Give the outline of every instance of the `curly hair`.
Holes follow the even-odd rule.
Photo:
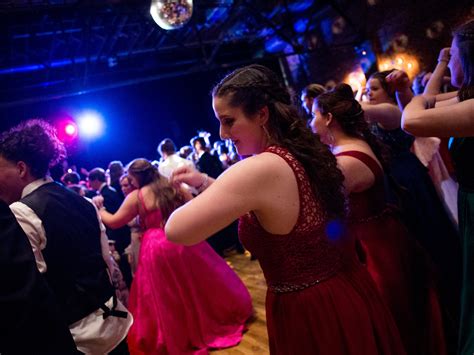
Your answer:
[[[146,159],[140,158],[134,160],[127,165],[127,174],[136,177],[140,188],[147,185],[150,186],[156,198],[155,203],[155,207],[160,209],[164,221],[166,221],[174,210],[185,203],[184,197],[180,192],[180,191],[172,187],[166,178],[160,175],[157,168],[150,162]]]
[[[36,178],[41,178],[45,176],[50,168],[66,158],[66,150],[63,143],[58,138],[55,128],[45,121],[41,119],[32,119],[23,122],[0,135],[0,156],[12,162],[17,162],[22,161],[29,167],[31,175]]]
[[[352,89],[348,84],[341,83],[337,85],[332,91],[319,95],[315,100],[319,110],[323,114],[331,113],[333,118],[338,122],[344,133],[352,137],[361,139],[368,143],[370,147],[386,171],[388,170],[389,152],[387,147],[372,133],[364,116],[364,112],[360,104],[354,97]]]
[[[371,79],[378,79],[383,89],[395,103],[396,99],[395,92],[389,85],[386,79],[387,76],[392,73],[396,69],[392,69],[386,71],[376,72],[369,77],[369,81]]]
[[[236,70],[229,74],[219,83],[215,86],[212,92],[213,97],[228,97],[229,104],[233,107],[240,107],[247,117],[251,117],[263,107],[268,107],[269,113],[267,128],[272,143],[287,149],[303,166],[309,178],[313,193],[321,202],[331,219],[345,216],[345,199],[343,193],[343,176],[337,165],[336,159],[329,150],[329,148],[320,141],[319,136],[314,135],[306,125],[304,120],[300,118],[296,107],[292,105],[291,98],[286,88],[276,74],[266,67],[259,65],[251,65]]]
[[[454,38],[456,41],[458,47],[463,74],[463,83],[458,93],[459,101],[462,101],[474,98],[474,20],[472,20],[458,27],[454,32]]]

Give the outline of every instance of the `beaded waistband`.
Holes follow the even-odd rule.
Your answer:
[[[288,283],[277,283],[268,285],[268,290],[274,293],[286,293],[298,291],[314,286],[329,279],[337,273],[337,269],[317,279],[309,282],[296,284]]]
[[[364,223],[379,219],[380,218],[384,217],[387,213],[395,211],[395,207],[390,206],[386,206],[382,211],[377,214],[362,218],[349,218],[349,224],[353,224]]]

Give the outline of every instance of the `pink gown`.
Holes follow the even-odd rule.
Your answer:
[[[145,231],[142,238],[138,266],[131,290],[129,302],[129,309],[135,320],[128,336],[130,354],[207,354],[209,348],[225,348],[238,344],[245,329],[245,323],[251,316],[253,311],[251,298],[246,288],[240,279],[221,257],[216,254],[205,241],[193,246],[182,246],[167,241],[163,228],[163,220],[159,210],[147,211],[144,205],[140,190],[138,198],[145,211]]]

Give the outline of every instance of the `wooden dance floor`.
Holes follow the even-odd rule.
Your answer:
[[[241,343],[237,346],[227,349],[211,351],[212,355],[230,355],[253,354],[269,354],[265,315],[265,304],[266,284],[261,270],[258,261],[251,261],[249,255],[243,255],[232,252],[226,259],[228,263],[236,272],[243,281],[251,294],[256,317],[253,322],[249,324],[249,330],[243,336]]]

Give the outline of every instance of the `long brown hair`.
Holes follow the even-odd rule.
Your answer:
[[[463,73],[463,82],[462,86],[458,92],[459,101],[462,101],[474,98],[474,20],[472,20],[460,26],[455,30],[454,35],[459,50],[459,54]]]
[[[166,221],[173,211],[180,206],[184,204],[185,200],[180,191],[172,187],[166,178],[160,175],[157,168],[146,159],[140,158],[130,162],[127,168],[128,174],[133,175],[138,180],[139,188],[147,185],[150,186],[156,198],[155,201],[155,207],[160,209],[163,219]]]
[[[302,164],[309,178],[313,193],[321,202],[330,218],[338,218],[345,215],[345,199],[343,193],[343,176],[337,165],[336,160],[327,146],[322,143],[319,138],[310,131],[303,119],[299,117],[296,107],[292,105],[290,96],[286,88],[276,74],[266,67],[259,65],[252,65],[235,70],[214,87],[212,93],[214,97],[227,97],[229,104],[233,107],[240,107],[247,116],[251,117],[259,110],[266,106],[270,112],[267,127],[272,143],[285,148]]]
[[[366,120],[361,106],[357,100],[355,100],[351,87],[343,83],[337,85],[332,91],[321,94],[315,100],[318,106],[319,111],[323,114],[331,113],[333,117],[339,124],[344,133],[352,137],[362,139],[368,144],[383,167],[385,171],[388,171],[389,153],[388,148],[372,133]]]

